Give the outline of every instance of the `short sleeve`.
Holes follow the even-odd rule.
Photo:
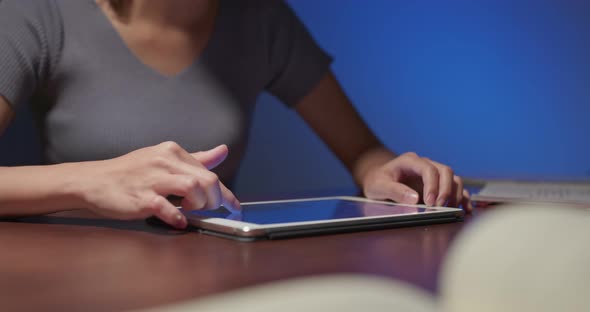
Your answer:
[[[61,20],[57,6],[53,0],[0,0],[0,95],[7,99],[10,105],[15,108],[27,103],[38,89],[49,76],[52,68],[58,59],[62,43],[62,38]]]
[[[333,58],[325,52],[316,42],[303,24],[289,6],[283,0],[273,0],[272,10],[269,11],[269,24],[267,24],[270,74],[270,81],[265,89],[278,98],[289,107],[293,107],[316,86],[329,69]]]

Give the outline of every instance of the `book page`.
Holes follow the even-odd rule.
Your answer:
[[[479,192],[473,195],[473,200],[478,201],[500,202],[517,201],[552,202],[557,203],[590,204],[590,183],[548,183],[526,182],[488,182]]]

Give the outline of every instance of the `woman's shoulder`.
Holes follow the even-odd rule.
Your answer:
[[[63,24],[59,8],[56,0],[0,0],[0,59],[3,67],[0,71],[0,79],[3,83],[0,87],[0,92],[14,105],[20,105],[27,101],[31,91],[44,82],[50,75],[60,56],[63,40]]]
[[[0,23],[3,29],[9,29],[17,31],[19,27],[24,27],[38,34],[46,34],[59,33],[62,23],[60,11],[56,0],[0,0]]]
[[[233,11],[241,16],[237,19],[245,21],[251,25],[261,25],[267,31],[272,30],[272,32],[285,27],[291,25],[293,21],[298,19],[296,15],[286,1],[282,0],[250,0],[246,1],[240,0],[220,0],[225,1],[233,8]]]

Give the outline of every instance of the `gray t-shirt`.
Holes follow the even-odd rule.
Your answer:
[[[144,64],[134,55],[93,0],[0,0],[0,92],[14,108],[30,103],[37,114],[43,145],[44,159],[48,164],[113,158],[137,149],[170,140],[175,141],[189,151],[205,150],[224,143],[230,146],[230,155],[218,172],[225,183],[232,180],[244,152],[252,113],[258,95],[265,89],[289,106],[293,106],[312,89],[329,69],[331,59],[315,42],[287,4],[279,0],[221,0],[213,33],[203,53],[187,68],[173,77],[161,75]]]

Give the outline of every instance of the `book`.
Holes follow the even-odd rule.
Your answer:
[[[490,203],[505,202],[528,202],[561,203],[577,205],[586,205],[590,206],[590,183],[565,183],[543,182],[501,182],[488,182],[476,193],[472,195],[472,200],[476,202]]]

